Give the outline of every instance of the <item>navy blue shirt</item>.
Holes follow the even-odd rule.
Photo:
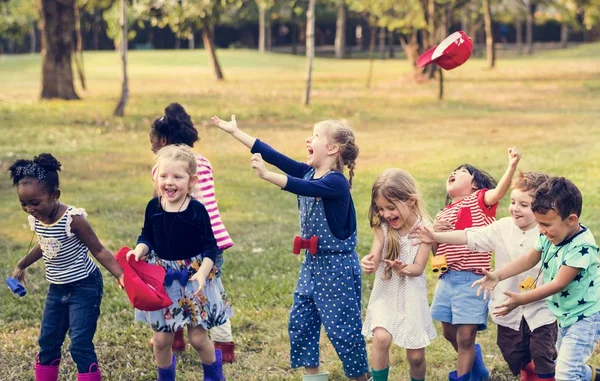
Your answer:
[[[329,228],[332,234],[340,240],[346,239],[356,231],[356,218],[354,205],[350,192],[350,186],[348,181],[340,171],[332,171],[325,176],[317,179],[303,180],[304,175],[313,168],[304,163],[296,161],[278,152],[267,144],[257,139],[251,150],[252,153],[260,153],[265,161],[275,166],[287,174],[288,180],[284,190],[298,195],[310,197],[318,197],[322,199]]]
[[[144,243],[162,259],[169,260],[179,260],[188,259],[200,255],[204,258],[210,258],[214,263],[217,253],[217,245],[212,230],[208,213],[203,205],[195,199],[191,199],[187,208],[179,212],[166,212],[162,207],[159,198],[154,198],[147,204],[143,227],[137,243]]]

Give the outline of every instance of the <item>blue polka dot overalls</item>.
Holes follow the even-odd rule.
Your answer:
[[[329,229],[322,200],[312,197],[298,196],[301,232],[302,238],[306,239],[316,235],[318,239],[318,253],[313,255],[306,251],[294,294],[294,303],[291,310],[288,329],[290,337],[291,347],[290,355],[292,368],[301,367],[319,367],[319,343],[321,323],[325,326],[326,333],[342,362],[345,374],[350,378],[360,376],[368,371],[367,357],[365,340],[361,332],[361,269],[355,249],[357,242],[356,230],[348,239],[341,240],[332,235]],[[311,180],[316,170],[312,169],[304,176],[305,180]]]

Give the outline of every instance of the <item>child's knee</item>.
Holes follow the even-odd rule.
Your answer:
[[[477,331],[477,327],[471,325],[467,326],[461,326],[458,330],[456,340],[458,346],[464,349],[473,347],[475,343],[476,339]]]
[[[407,360],[412,368],[420,368],[425,362],[425,354],[424,350],[407,350]]]
[[[158,352],[171,348],[172,343],[174,338],[174,333],[155,332],[153,336],[153,345]]]
[[[385,329],[380,327],[378,327],[374,329],[373,334],[373,342],[376,346],[381,347],[387,347],[391,346],[392,341],[392,337],[390,333]]]
[[[210,342],[207,331],[199,327],[197,327],[192,329],[188,329],[188,340],[190,344],[194,349],[199,351],[205,348]]]

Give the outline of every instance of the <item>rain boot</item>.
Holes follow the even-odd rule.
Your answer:
[[[35,381],[57,381],[59,373],[60,358],[54,360],[48,365],[41,365],[39,362],[39,353],[35,360]]]
[[[535,369],[533,361],[530,361],[520,372],[520,381],[539,381],[539,379],[536,372],[535,373]]]
[[[449,372],[448,379],[450,381],[472,381],[472,372],[467,373],[459,377],[457,376],[457,372],[456,370]]]
[[[172,357],[172,361],[171,365],[167,368],[163,368],[157,367],[157,372],[158,376],[157,381],[175,381],[176,369],[176,358],[174,354]]]
[[[310,374],[312,375],[307,374],[303,375],[303,381],[328,381],[328,377],[329,373],[327,372],[321,372],[323,373],[315,374]]]
[[[102,375],[100,370],[97,364],[95,363],[90,366],[89,371],[88,373],[78,373],[77,380],[78,381],[101,381],[102,379]]]
[[[213,342],[215,350],[219,349],[222,353],[223,363],[233,363],[235,360],[235,355],[234,351],[235,347],[235,343],[233,342],[220,342],[217,341]]]
[[[222,370],[222,354],[221,350],[215,350],[215,362],[209,365],[203,364],[202,365],[204,373],[203,381],[226,381],[225,377]]]
[[[489,380],[490,375],[488,370],[485,366],[484,362],[481,348],[480,344],[475,344],[475,356],[472,369],[472,377],[473,381],[485,381]]]
[[[378,370],[372,369],[371,371],[372,377],[372,381],[388,381],[389,373],[389,366],[384,369]]]

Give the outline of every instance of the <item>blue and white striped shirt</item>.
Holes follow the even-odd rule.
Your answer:
[[[85,278],[98,268],[88,254],[89,250],[85,245],[75,234],[71,232],[72,215],[88,216],[85,210],[68,206],[67,210],[59,220],[53,224],[47,225],[37,220],[32,216],[28,216],[31,229],[35,232],[38,237],[40,246],[42,250],[45,264],[46,274],[46,278],[50,283],[57,284],[64,284],[74,282]]]

